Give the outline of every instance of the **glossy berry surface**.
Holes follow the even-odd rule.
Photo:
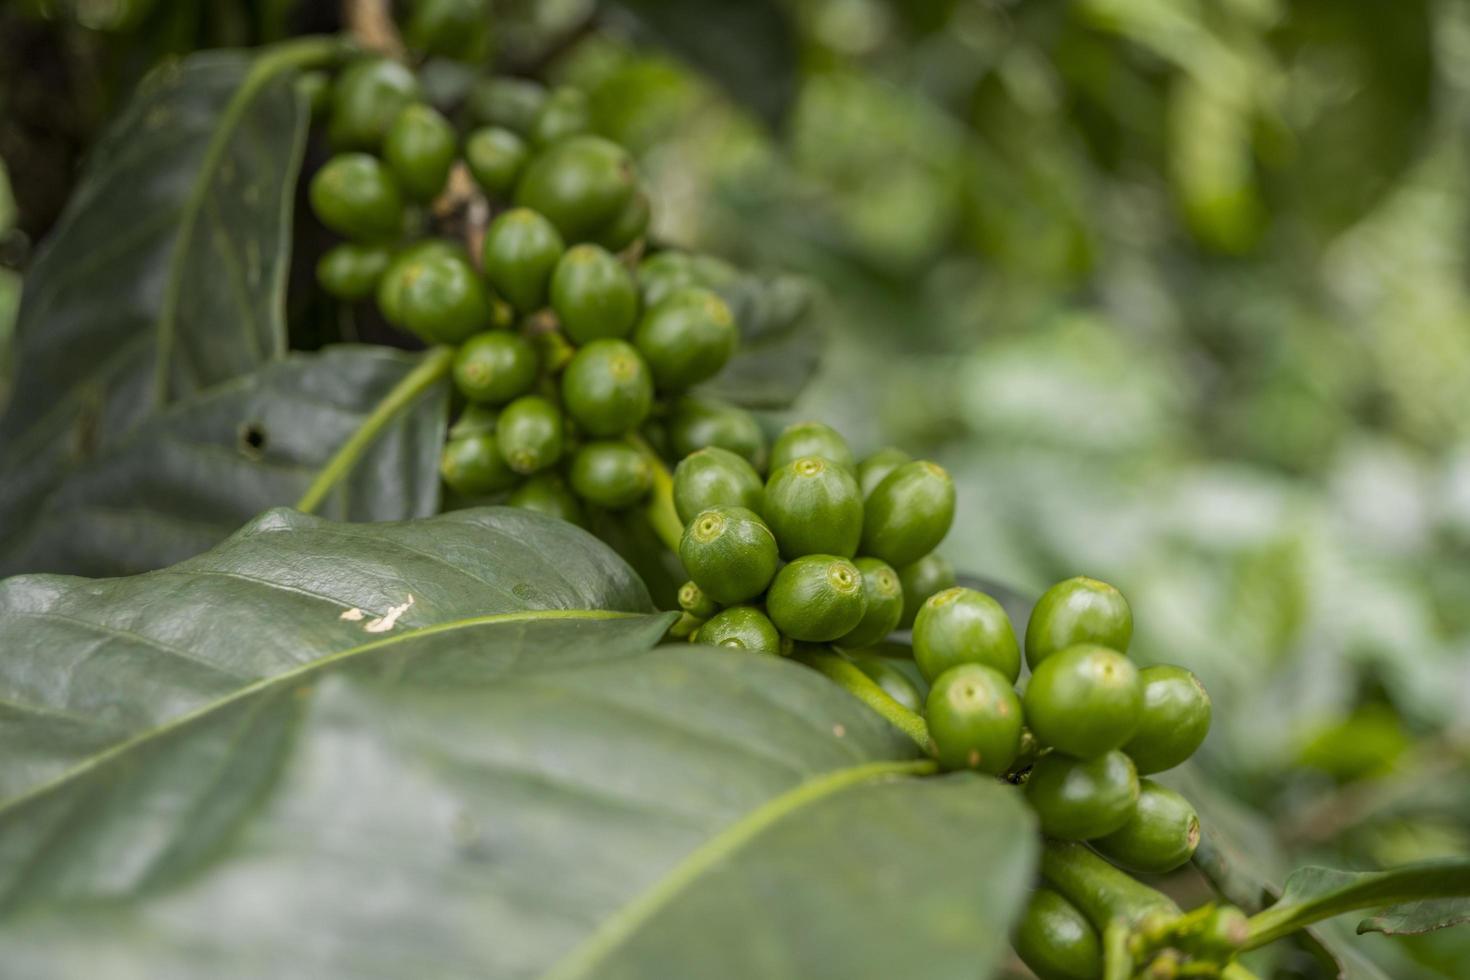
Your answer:
[[[580,502],[564,478],[556,472],[542,472],[525,479],[514,489],[507,501],[510,506],[535,511],[580,526],[584,520]]]
[[[951,477],[942,467],[928,461],[915,461],[898,466],[866,496],[861,550],[897,566],[910,564],[932,551],[945,537],[953,521],[955,510],[955,490]]]
[[[680,608],[699,619],[707,619],[713,616],[720,608],[718,603],[691,580],[686,582],[680,587],[677,597]]]
[[[967,663],[978,663],[994,669],[1013,684],[1019,675],[1020,651],[1009,619],[1003,608],[994,598],[972,589],[955,587],[934,594],[921,606],[913,626],[913,646],[915,660],[924,676],[932,680],[953,667]]]
[[[1098,580],[1085,577],[1075,577],[1055,584],[1040,597],[1032,611],[1026,632],[1025,643],[1028,664],[1034,671],[1043,659],[1057,651],[1081,643],[1094,643],[1126,654],[1131,639],[1133,627],[1131,610],[1126,600],[1116,588]]]
[[[855,665],[897,703],[911,711],[923,713],[924,709],[924,696],[912,679],[886,657],[877,655],[856,655],[851,658]]]
[[[342,300],[357,301],[373,296],[384,273],[391,262],[393,256],[387,247],[344,242],[327,251],[318,262],[316,269],[317,281],[327,293]]]
[[[779,655],[781,647],[781,637],[772,621],[756,607],[747,605],[737,605],[721,610],[700,627],[695,638],[698,643],[715,646]]]
[[[403,202],[402,195],[392,174],[376,157],[363,153],[344,153],[331,158],[317,171],[310,183],[309,196],[313,211],[325,226],[347,238],[367,242],[380,242],[398,236],[403,224]]]
[[[432,107],[422,104],[412,104],[402,110],[388,129],[383,146],[383,156],[406,197],[417,202],[429,202],[444,189],[452,165],[457,155],[457,136],[449,122]]]
[[[770,454],[770,468],[774,470],[802,457],[815,456],[829,460],[850,473],[856,474],[856,466],[853,454],[846,440],[834,429],[823,423],[812,421],[792,423],[784,429],[772,443]]]
[[[497,435],[501,452],[511,469],[520,474],[531,474],[554,465],[561,458],[564,447],[564,430],[560,410],[553,402],[536,395],[525,395],[509,403],[500,414],[497,425]]]
[[[759,513],[763,509],[764,483],[749,462],[739,455],[718,447],[707,447],[685,456],[673,471],[673,501],[681,521],[687,524],[701,511],[719,505],[740,506]]]
[[[767,612],[782,634],[794,640],[815,643],[831,642],[851,631],[861,621],[865,607],[862,574],[852,562],[835,555],[808,555],[796,559],[780,569],[766,594]]]
[[[637,427],[647,418],[653,404],[653,383],[647,368],[637,351],[625,341],[614,339],[593,340],[578,351],[563,371],[561,382],[562,401],[568,413],[586,433],[596,437],[608,437],[621,435]]]
[[[570,470],[570,482],[577,495],[594,505],[610,509],[620,509],[637,503],[647,496],[653,485],[653,470],[647,458],[638,450],[625,442],[613,440],[587,442],[574,453]]]
[[[548,91],[541,83],[531,79],[509,76],[494,76],[478,80],[471,88],[466,101],[466,109],[470,118],[478,125],[504,128],[524,138],[528,137],[536,119],[548,98]]]
[[[586,94],[579,89],[564,85],[549,92],[528,125],[527,134],[532,144],[538,147],[543,147],[565,139],[587,133],[591,124],[591,110]]]
[[[896,568],[904,594],[904,609],[899,628],[912,627],[922,606],[927,599],[936,593],[955,586],[956,580],[954,569],[949,561],[936,553],[931,553],[912,564]]]
[[[1112,751],[1086,761],[1054,752],[1043,756],[1037,761],[1025,786],[1025,794],[1037,814],[1043,834],[1065,840],[1089,840],[1110,834],[1124,825],[1134,812],[1140,792],[1140,785],[1132,761],[1120,751]]]
[[[474,130],[465,140],[464,159],[472,177],[486,195],[492,198],[505,198],[512,189],[529,156],[529,150],[523,138],[509,129],[492,126]]]
[[[715,376],[734,353],[739,339],[733,316],[726,302],[712,291],[698,287],[687,287],[676,292],[643,313],[634,330],[633,341],[650,365],[656,385],[662,391],[681,391]]]
[[[789,559],[811,554],[837,555],[848,559],[856,554],[862,530],[863,507],[858,487],[852,475],[828,459],[809,455],[772,471],[765,487],[763,512],[780,546],[782,556]]]
[[[457,389],[472,402],[488,405],[500,405],[529,392],[536,379],[537,359],[535,351],[529,342],[518,334],[505,331],[488,331],[473,336],[462,345],[456,354],[453,366],[453,374]]]
[[[1098,980],[1102,975],[1103,960],[1099,935],[1082,911],[1055,890],[1039,886],[1032,894],[1012,937],[1012,944],[1019,957],[1040,980]]]
[[[1042,744],[1080,758],[1094,758],[1125,744],[1137,730],[1142,704],[1142,687],[1137,668],[1125,657],[1109,648],[1088,644],[1071,647],[1050,656],[1034,671],[1026,688],[1024,701],[1028,726]]]
[[[440,473],[445,483],[456,492],[466,496],[479,496],[507,489],[517,481],[517,474],[508,467],[500,453],[495,436],[489,432],[449,440],[445,445],[441,457]]]
[[[598,245],[583,243],[569,248],[557,264],[550,282],[550,302],[566,335],[579,345],[603,338],[626,338],[631,332],[638,314],[638,293],[631,274],[617,258]]]
[[[1173,665],[1157,665],[1141,669],[1142,701],[1139,724],[1132,738],[1124,745],[1124,749],[1134,760],[1141,774],[1149,774],[1170,769],[1191,757],[1203,742],[1210,728],[1212,713],[1211,700],[1199,678],[1186,668]]]
[[[537,212],[517,207],[497,217],[487,229],[483,247],[483,266],[490,283],[521,313],[533,312],[545,306],[550,278],[564,250],[563,239],[554,226]]]
[[[459,344],[490,326],[493,316],[490,296],[467,258],[456,251],[425,251],[404,263],[395,263],[387,275],[396,276],[393,323],[431,343]]]
[[[846,648],[861,648],[880,642],[896,628],[903,611],[903,593],[897,574],[889,565],[879,559],[870,557],[857,557],[853,562],[863,576],[865,607],[863,618],[853,629],[836,642]]]
[[[344,69],[333,87],[328,132],[330,142],[337,149],[378,150],[389,128],[401,110],[420,96],[420,87],[416,76],[410,69],[389,58],[370,57],[358,60]]]
[[[1199,820],[1193,807],[1180,793],[1145,778],[1140,783],[1140,794],[1134,812],[1119,829],[1094,841],[1093,846],[1117,865],[1141,873],[1164,873],[1180,867],[1192,857],[1199,841],[1200,833]]]
[[[652,216],[651,204],[647,193],[638,188],[616,215],[596,231],[594,238],[596,243],[613,252],[620,252],[645,236]]]
[[[996,775],[1002,774],[1011,766],[1019,750],[1022,724],[1022,707],[1009,680],[993,669],[979,664],[967,663],[948,669],[933,680],[926,702],[926,717],[940,766],[947,770],[969,769]]]
[[[856,475],[865,500],[883,479],[897,468],[912,461],[912,456],[895,447],[883,447],[858,462]]]
[[[686,396],[675,400],[668,430],[673,449],[682,457],[706,447],[719,447],[730,451],[746,459],[759,473],[765,470],[767,454],[766,440],[758,422],[751,413],[737,406],[715,398]]]
[[[727,605],[742,602],[760,595],[772,581],[779,563],[775,540],[765,522],[753,511],[739,506],[715,506],[700,512],[685,528],[679,545],[679,556],[691,580],[716,602]]]
[[[630,156],[620,145],[597,136],[577,135],[553,143],[531,157],[518,181],[514,195],[515,205],[532,209],[545,216],[569,243],[589,240],[622,210],[636,191],[636,173]]]

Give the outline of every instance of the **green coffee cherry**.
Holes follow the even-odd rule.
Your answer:
[[[529,392],[535,382],[537,374],[537,355],[529,341],[517,334],[506,331],[488,331],[471,337],[458,349],[453,366],[453,375],[458,390],[472,402],[489,405],[500,405]]]
[[[736,605],[720,611],[699,627],[694,640],[701,644],[780,655],[781,649],[781,637],[775,626],[767,616],[756,607],[748,605]]]
[[[327,293],[339,299],[350,301],[359,301],[372,296],[392,259],[391,253],[386,247],[351,243],[343,243],[327,251],[318,262],[316,272],[318,282]]]
[[[379,308],[389,321],[431,343],[458,344],[491,326],[493,314],[490,297],[468,259],[457,251],[423,250],[404,261],[392,263],[379,288]],[[384,291],[392,292],[392,300],[384,302]]]
[[[1127,652],[1133,629],[1131,610],[1121,593],[1111,585],[1088,577],[1075,577],[1055,584],[1040,597],[1032,611],[1026,632],[1025,645],[1028,664],[1034,671],[1046,657],[1059,650],[1081,643],[1095,643],[1123,653]]]
[[[583,524],[582,508],[580,502],[563,477],[554,472],[540,472],[526,479],[513,491],[508,500],[510,506],[531,510],[577,525]]]
[[[1134,760],[1141,774],[1150,774],[1170,769],[1188,759],[1204,741],[1210,727],[1212,711],[1211,701],[1198,677],[1183,667],[1171,665],[1145,667],[1139,672],[1142,689],[1142,706],[1137,730],[1123,748]]]
[[[489,432],[449,440],[445,445],[441,457],[440,473],[445,483],[456,492],[466,496],[479,496],[504,490],[514,485],[518,477],[505,463],[498,447],[496,437]]]
[[[464,157],[471,176],[489,198],[505,198],[511,191],[529,156],[529,150],[522,138],[510,130],[498,127],[484,127],[471,132],[465,141]]]
[[[700,512],[716,505],[740,506],[759,513],[763,508],[764,484],[752,466],[743,458],[727,450],[716,447],[708,447],[690,454],[680,461],[673,472],[673,501],[681,521],[687,524]]]
[[[495,432],[499,412],[494,408],[469,403],[460,413],[458,417],[447,433],[448,439],[453,439]]]
[[[992,597],[972,589],[956,587],[933,594],[920,608],[913,627],[913,644],[915,659],[923,675],[931,680],[955,666],[966,663],[980,663],[995,670],[1013,684],[1019,675],[1020,651],[1009,619],[1002,606]]]
[[[1087,761],[1054,752],[1043,756],[1037,761],[1025,786],[1026,796],[1037,814],[1043,834],[1063,840],[1089,840],[1105,836],[1124,826],[1134,812],[1140,793],[1140,786],[1132,761],[1120,751],[1111,751]]]
[[[416,277],[417,273],[409,274],[424,260],[441,256],[467,257],[463,248],[454,243],[439,239],[428,239],[416,243],[398,252],[393,258],[379,281],[376,299],[379,310],[388,323],[403,327],[403,312],[401,300],[406,285]]]
[[[580,349],[565,368],[561,378],[562,401],[568,413],[586,433],[599,438],[621,435],[637,427],[648,417],[653,401],[653,384],[646,365],[633,347],[623,340],[603,339],[593,341]]]
[[[912,461],[912,457],[900,449],[893,447],[885,447],[864,458],[857,466],[857,478],[865,501],[871,494],[874,488],[887,476],[897,468]]]
[[[404,108],[391,125],[384,140],[383,154],[401,189],[410,200],[426,202],[436,197],[444,188],[457,153],[457,139],[454,129],[447,120],[429,105],[413,104]]]
[[[842,557],[825,554],[814,554],[800,557],[781,568],[770,585],[766,600],[768,614],[783,634],[797,641],[817,643],[831,642],[848,633],[861,622],[865,608],[865,602],[862,573],[853,563]]]
[[[634,342],[650,365],[657,387],[662,391],[681,391],[715,376],[732,356],[738,344],[738,332],[728,305],[716,293],[697,287],[689,287],[676,292],[643,314],[634,332]]]
[[[952,524],[955,508],[955,489],[949,474],[941,467],[926,461],[916,461],[897,467],[867,496],[864,505],[864,522],[861,550],[897,566],[910,564],[932,551],[944,538]]]
[[[1039,887],[1032,895],[1012,938],[1013,947],[1023,962],[1041,980],[1098,980],[1102,975],[1103,962],[1100,939],[1097,932],[1084,913],[1059,893],[1049,888]]]
[[[652,308],[678,290],[686,287],[700,285],[695,272],[692,257],[687,253],[677,250],[663,250],[644,257],[638,267],[638,278],[643,306]]]
[[[977,663],[965,663],[949,669],[935,678],[926,701],[926,719],[940,766],[947,770],[969,769],[996,775],[1006,772],[1018,754],[1022,727],[1021,705],[1009,680],[993,669]]]
[[[410,69],[388,58],[370,57],[356,61],[343,70],[333,89],[328,135],[332,145],[337,149],[377,150],[394,120],[404,107],[420,98],[418,79]]]
[[[545,305],[550,277],[564,250],[564,243],[556,228],[542,215],[524,208],[516,208],[502,214],[491,223],[484,238],[483,261],[486,274],[492,284],[521,313],[533,312]]]
[[[851,630],[837,641],[840,646],[851,649],[866,647],[881,641],[896,628],[903,611],[903,596],[897,573],[882,560],[870,557],[858,557],[853,561],[863,576],[865,600],[864,618]]]
[[[589,240],[618,215],[636,191],[636,173],[630,156],[621,146],[601,137],[582,135],[560,140],[531,157],[516,187],[514,198],[517,205],[535,210],[550,220],[568,243]]]
[[[760,595],[771,582],[779,563],[775,539],[758,514],[739,506],[715,506],[700,512],[684,529],[679,548],[679,555],[689,576],[709,597],[724,605],[739,603]]]
[[[612,252],[620,252],[644,236],[651,221],[651,203],[646,191],[637,189],[618,213],[596,233],[594,241]]]
[[[1180,794],[1151,780],[1140,780],[1140,793],[1134,813],[1119,829],[1094,841],[1093,846],[1116,864],[1129,870],[1141,873],[1164,873],[1180,867],[1192,857],[1199,841],[1200,829],[1197,815],[1191,804]]]
[[[309,196],[313,211],[325,226],[347,238],[367,242],[380,242],[394,238],[400,233],[403,223],[403,203],[400,191],[391,173],[376,157],[363,153],[342,153],[328,160],[318,171],[310,183]]]
[[[534,146],[542,147],[586,133],[591,127],[591,111],[587,95],[579,89],[566,86],[551,90],[531,122],[527,135]]]
[[[487,52],[491,19],[488,0],[414,0],[404,28],[404,37],[410,50],[473,63],[483,61]]]
[[[719,604],[702,590],[693,580],[684,583],[679,590],[677,597],[681,609],[700,620],[707,620],[720,610]]]
[[[904,610],[899,626],[903,628],[912,627],[924,602],[933,595],[955,585],[956,581],[954,569],[948,561],[936,553],[931,553],[912,564],[897,568],[904,597]]]
[[[648,459],[637,449],[623,441],[604,440],[590,442],[579,448],[573,457],[570,473],[571,487],[580,497],[594,505],[610,509],[620,509],[637,503],[647,496],[653,485],[653,471]]]
[[[1126,743],[1137,729],[1142,708],[1142,686],[1137,668],[1126,657],[1108,648],[1084,643],[1048,656],[1031,676],[1024,699],[1027,724],[1042,743],[1079,758],[1095,758]]]
[[[857,474],[853,454],[845,439],[831,427],[819,422],[808,421],[794,423],[786,427],[771,446],[770,467],[773,471],[799,458],[813,456],[828,459],[851,474]]]
[[[626,338],[632,330],[638,309],[637,291],[631,275],[622,263],[600,246],[584,243],[569,248],[555,267],[550,283],[550,301],[564,332],[575,342],[580,344],[603,338]]]
[[[687,396],[676,400],[673,405],[668,434],[674,450],[681,458],[706,447],[723,448],[744,458],[760,473],[765,470],[767,453],[764,434],[754,416],[744,409],[719,399]]]
[[[548,92],[542,84],[530,79],[506,76],[497,76],[478,80],[467,95],[466,108],[469,116],[477,126],[492,126],[506,129],[524,138],[528,138],[532,128],[548,97]]]
[[[915,683],[901,670],[889,662],[888,658],[876,655],[857,655],[852,657],[853,663],[891,698],[897,703],[911,711],[921,714],[924,710],[924,699]]]
[[[799,459],[773,471],[765,486],[763,511],[781,547],[782,556],[791,559],[809,554],[830,554],[848,558],[856,555],[863,517],[863,509],[857,484],[849,473],[826,459],[813,456]]]
[[[554,465],[562,457],[564,446],[564,433],[561,413],[557,406],[545,398],[534,395],[525,395],[509,403],[501,412],[497,425],[497,435],[501,452],[511,469],[520,474],[531,474]]]

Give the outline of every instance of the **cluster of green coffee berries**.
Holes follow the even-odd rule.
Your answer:
[[[858,463],[842,436],[822,423],[804,422],[788,426],[771,444],[767,475],[739,454],[714,446],[688,454],[673,471],[673,501],[684,527],[678,554],[690,579],[680,591],[684,630],[700,643],[782,654],[795,643],[828,644],[857,649],[880,641],[901,624],[905,605],[902,573],[923,565],[946,534],[955,513],[955,491],[949,475],[939,466],[888,449]]]
[[[431,344],[455,347],[452,374],[462,408],[444,448],[440,470],[446,485],[463,500],[495,496],[581,524],[584,505],[616,510],[641,502],[654,484],[656,465],[644,440],[628,438],[647,426],[665,453],[721,443],[756,459],[765,443],[756,420],[736,407],[685,393],[718,373],[737,349],[739,334],[730,307],[716,290],[738,276],[731,266],[715,258],[668,250],[644,255],[651,206],[626,149],[591,132],[586,94],[572,87],[549,89],[530,79],[487,77],[469,93],[461,130],[424,101],[415,73],[392,59],[371,56],[348,66],[333,84],[326,108],[328,137],[337,153],[312,177],[312,208],[326,226],[349,240],[327,251],[317,267],[318,283],[332,295],[348,301],[373,300],[385,320]],[[456,173],[469,174],[490,215],[479,244],[433,236],[432,204],[444,196]]]

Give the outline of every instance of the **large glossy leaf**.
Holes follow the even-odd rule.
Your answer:
[[[67,470],[116,443],[161,407],[279,358],[286,348],[281,310],[289,245],[290,209],[307,123],[307,111],[291,85],[293,68],[331,52],[331,43],[313,40],[287,45],[254,58],[239,52],[204,53],[154,71],[94,148],[66,211],[27,275],[16,327],[13,386],[0,431],[0,537],[21,529]]]
[[[39,570],[80,574],[128,574],[171,565],[213,546],[258,512],[297,501],[334,453],[361,426],[391,389],[413,370],[421,356],[381,348],[341,346],[313,354],[296,354],[171,406],[110,447],[72,469],[38,509],[0,545],[0,575]],[[440,381],[411,401],[389,421],[323,503],[320,511],[328,516],[362,521],[400,519],[433,514],[439,503],[437,461],[443,438],[448,397],[447,383]],[[0,484],[0,514],[12,498]]]
[[[1288,878],[1280,899],[1275,904],[1252,918],[1250,945],[1261,945],[1315,922],[1358,909],[1381,907],[1422,900],[1470,896],[1470,858],[1457,858],[1420,863],[1382,871],[1354,872],[1322,867],[1305,867],[1293,872]]]
[[[488,508],[395,525],[351,526],[273,511],[210,553],[168,570],[110,582],[30,576],[0,586],[0,736],[12,750],[0,779],[0,939],[7,971],[17,976],[300,977],[982,976],[996,960],[1033,868],[1035,829],[1014,788],[968,775],[925,780],[911,742],[820,675],[778,658],[685,647],[651,648],[671,617],[650,615],[642,587],[604,545],[571,526],[517,510]]]
[[[1470,922],[1470,898],[1457,898],[1415,901],[1386,909],[1379,914],[1363,920],[1357,927],[1358,933],[1379,932],[1391,935],[1415,935]]]

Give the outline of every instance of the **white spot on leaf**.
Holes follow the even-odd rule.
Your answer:
[[[343,612],[339,618],[344,621],[358,621],[364,618],[365,614],[360,608],[353,607]]]
[[[371,620],[365,624],[364,631],[371,633],[381,633],[389,631],[396,625],[397,621],[414,603],[414,598],[410,594],[404,603],[391,607],[385,615]]]

